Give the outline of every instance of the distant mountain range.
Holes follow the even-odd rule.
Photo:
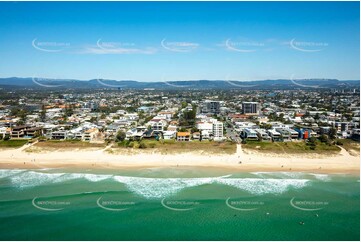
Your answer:
[[[62,88],[83,89],[95,88],[124,89],[175,89],[179,90],[196,89],[273,89],[293,89],[326,88],[332,88],[351,89],[360,87],[360,81],[358,80],[317,79],[299,79],[295,80],[285,79],[270,80],[248,81],[236,81],[212,80],[173,81],[143,82],[123,80],[122,81],[99,79],[85,80],[56,79],[34,78],[25,78],[12,77],[8,78],[0,78],[0,88],[37,88],[58,89]]]

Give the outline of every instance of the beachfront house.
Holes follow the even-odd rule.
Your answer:
[[[126,139],[129,140],[140,140],[143,136],[143,135],[147,130],[147,128],[143,126],[138,126],[138,127],[130,129],[126,132]]]
[[[257,134],[259,140],[264,141],[272,141],[272,138],[270,137],[265,129],[255,129],[255,131]]]
[[[297,131],[293,129],[289,129],[288,131],[289,131],[291,139],[298,139],[298,135],[299,135]]]
[[[32,127],[28,125],[20,125],[18,126],[12,127],[11,130],[10,134],[11,138],[24,138],[25,134],[25,131],[30,128]]]
[[[212,139],[213,135],[213,133],[208,131],[209,130],[202,130],[201,132],[202,140],[207,140]]]
[[[256,131],[252,129],[246,128],[241,131],[240,135],[243,140],[252,140],[256,141],[260,139],[259,138]]]
[[[175,138],[176,136],[176,131],[165,131],[163,134],[163,138],[166,140],[170,140]]]
[[[24,138],[32,138],[36,136],[42,136],[44,134],[43,129],[42,127],[32,127],[30,128],[29,128],[25,130],[24,131]]]
[[[83,139],[81,140],[86,141],[91,141],[95,140],[99,133],[99,129],[97,128],[92,128],[87,130],[84,132]]]
[[[269,129],[271,130],[267,130],[268,135],[272,138],[272,141],[282,141],[282,137],[280,133],[273,129]]]
[[[275,130],[279,133],[281,134],[283,141],[287,141],[291,140],[291,135],[288,129],[282,128],[276,128]]]
[[[200,132],[195,132],[192,134],[192,138],[196,140],[200,140],[201,134]]]
[[[190,136],[191,136],[190,132],[177,132],[177,141],[190,141]]]
[[[51,132],[51,139],[58,140],[65,140],[67,137],[67,131],[53,131],[55,132]]]

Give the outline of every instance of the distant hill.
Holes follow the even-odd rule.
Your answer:
[[[320,88],[341,88],[345,89],[360,88],[360,80],[348,80],[326,79],[307,79],[289,80],[285,79],[250,81],[236,81],[214,80],[176,81],[160,82],[142,82],[127,80],[118,81],[114,80],[104,80],[100,79],[84,80],[47,79],[41,78],[25,78],[12,77],[8,78],[0,78],[0,87],[5,88],[46,88],[51,89],[68,88],[79,89],[100,88],[123,89],[207,89],[286,89],[297,89]]]

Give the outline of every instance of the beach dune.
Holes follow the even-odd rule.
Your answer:
[[[152,152],[119,153],[113,154],[107,151],[111,146],[97,150],[60,150],[48,152],[26,152],[26,147],[22,147],[18,149],[9,149],[0,151],[0,168],[29,168],[33,169],[40,168],[66,168],[70,167],[99,168],[120,169],[125,168],[160,167],[175,167],[180,166],[224,168],[235,169],[239,171],[295,171],[331,173],[359,173],[360,163],[360,157],[350,155],[347,151],[342,148],[340,154],[327,156],[287,154],[271,154],[245,151],[239,143],[236,153],[232,154],[221,154],[217,155],[209,154],[201,154],[194,152],[175,154],[163,154]]]

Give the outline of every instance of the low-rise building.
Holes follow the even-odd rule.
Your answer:
[[[96,138],[99,133],[99,129],[95,128],[91,128],[93,129],[89,129],[85,131],[83,137],[83,141],[93,141],[95,138],[96,140]]]
[[[246,128],[245,129],[244,128],[242,132],[241,130],[241,138],[245,140],[259,140],[259,138],[256,131],[252,129]]]
[[[270,137],[265,129],[255,129],[255,131],[257,134],[259,140],[266,141],[272,141],[272,138]]]
[[[58,140],[65,140],[67,137],[67,131],[54,131],[52,132],[51,133],[51,139]]]
[[[166,140],[170,140],[175,138],[176,136],[176,131],[167,131],[163,132],[163,138]]]
[[[274,142],[275,141],[282,141],[282,137],[280,133],[273,129],[269,129],[271,130],[267,130],[267,132]]]
[[[191,134],[189,133],[191,132],[177,132],[177,141],[190,141]]]
[[[192,134],[192,138],[198,140],[201,138],[201,133],[199,132],[195,132]]]
[[[164,119],[156,119],[154,118],[148,122],[147,125],[148,126],[152,127],[150,128],[156,131],[164,131],[166,126],[167,126],[167,121]]]
[[[25,134],[25,131],[30,128],[32,127],[28,125],[18,125],[20,126],[16,126],[11,128],[11,132],[10,134],[11,138],[24,138]]]

